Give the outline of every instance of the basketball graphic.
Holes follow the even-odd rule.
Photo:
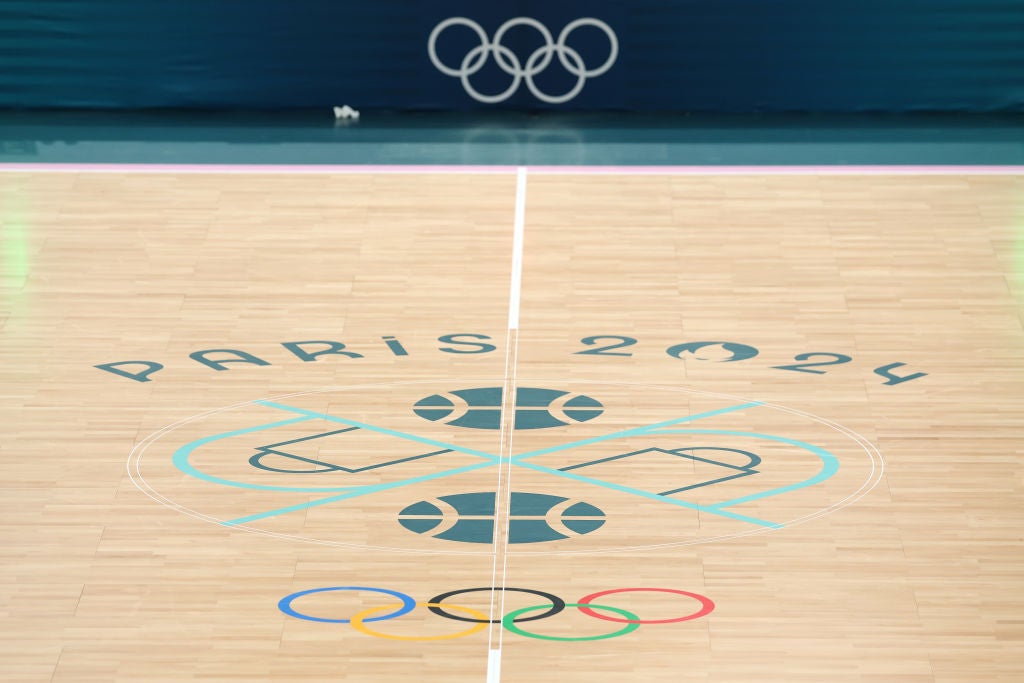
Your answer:
[[[444,540],[468,543],[492,543],[494,539],[494,522],[496,510],[495,492],[476,492],[449,495],[428,501],[421,501],[408,506],[399,513],[399,523],[408,530]],[[559,540],[590,533],[604,525],[605,517],[603,511],[588,503],[553,495],[519,492],[512,492],[509,517],[509,544],[532,543]]]
[[[586,395],[551,389],[521,387],[516,389],[514,429],[519,430],[541,429],[562,426],[591,420],[603,414],[603,407],[600,402]],[[447,425],[477,429],[496,430],[501,429],[501,410],[504,390],[500,387],[487,387],[456,390],[445,394],[435,394],[419,400],[414,407],[414,412],[422,418],[433,421],[442,421]]]

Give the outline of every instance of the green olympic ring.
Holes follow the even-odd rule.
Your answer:
[[[624,628],[613,632],[594,636],[572,637],[565,637],[551,636],[529,632],[518,626],[514,620],[522,614],[543,609],[550,609],[555,606],[549,604],[525,607],[513,611],[507,614],[502,620],[503,627],[512,632],[530,638],[553,641],[574,642],[600,640],[626,635],[639,628],[639,616],[621,608],[584,603],[566,603],[565,606],[581,608],[600,609],[616,612],[630,620]]]

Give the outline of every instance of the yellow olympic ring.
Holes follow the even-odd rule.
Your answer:
[[[367,609],[351,617],[350,623],[359,632],[376,637],[405,641],[429,641],[453,639],[470,635],[484,629],[489,625],[489,617],[480,611],[470,608],[450,604],[430,603],[421,603],[417,602],[415,607],[442,607],[464,612],[476,618],[479,622],[474,624],[471,628],[451,634],[425,637],[392,635],[374,631],[364,625],[363,621],[374,614],[388,610],[400,609],[401,604],[391,604]]]

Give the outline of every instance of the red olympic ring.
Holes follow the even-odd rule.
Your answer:
[[[699,618],[709,613],[716,607],[711,599],[699,594],[675,589],[659,588],[618,588],[597,592],[580,598],[578,603],[582,605],[589,605],[594,599],[611,594],[633,592],[656,592],[678,594],[696,599],[701,603],[701,607],[698,611],[682,617],[656,620],[628,619],[602,615],[587,607],[579,607],[579,611],[591,616],[603,620],[621,623],[644,624],[662,624],[682,622]]]

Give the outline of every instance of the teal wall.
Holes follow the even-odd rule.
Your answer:
[[[361,3],[337,0],[0,0],[0,107],[196,108],[306,108],[348,103],[360,108],[427,109],[579,109],[735,112],[762,111],[1024,111],[1024,0],[572,0],[489,3],[464,0],[384,0]],[[503,21],[522,16],[539,20],[553,35],[547,52],[541,32],[524,24],[507,31],[499,49],[478,51],[479,69],[466,78],[472,89],[487,96],[509,91],[499,103],[474,100],[459,77],[443,74],[432,62],[426,46],[432,30],[445,19],[459,16],[475,21],[490,42]],[[457,70],[480,39],[463,24],[440,33],[435,50],[440,60]],[[570,33],[561,55],[555,44],[564,26],[581,16],[601,19],[615,35],[619,52],[605,73],[583,78],[571,74],[576,62],[591,71],[610,55],[609,39],[600,29],[586,25]],[[578,92],[561,103],[538,98],[527,83],[557,99],[579,85]]]

